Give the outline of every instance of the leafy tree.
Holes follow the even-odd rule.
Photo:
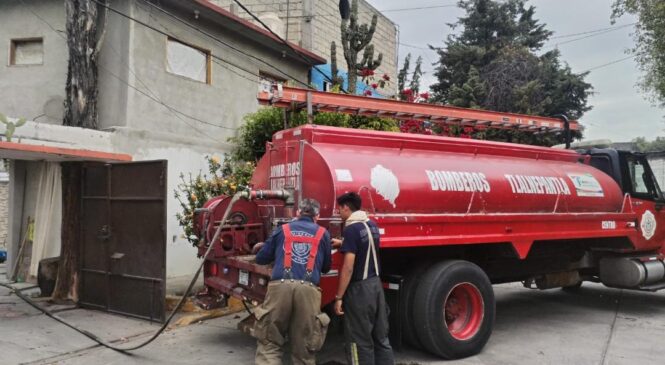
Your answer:
[[[559,51],[540,52],[544,44],[553,33],[535,18],[535,10],[533,6],[526,7],[526,0],[507,0],[502,2],[490,0],[461,0],[458,5],[467,12],[451,27],[461,31],[448,37],[443,48],[435,48],[440,58],[435,73],[438,82],[431,86],[434,101],[458,106],[508,112],[552,116],[563,113],[573,119],[577,119],[592,108],[586,103],[593,87],[584,80],[588,73],[574,74],[568,65],[560,61]],[[491,131],[476,132],[474,137],[549,145],[560,142],[563,136],[557,138],[536,136],[526,138],[519,132]]]
[[[665,151],[665,137],[656,137],[656,139],[652,141],[647,141],[645,137],[638,137],[633,140],[633,143],[635,143],[637,150],[641,152],[656,152]]]
[[[665,1],[659,0],[614,0],[612,18],[613,22],[625,14],[637,15],[639,19],[635,26],[634,38],[636,45],[629,51],[634,55],[644,74],[640,84],[644,90],[652,95],[654,100],[665,106]]]
[[[402,69],[401,68],[397,75],[398,83],[398,92],[400,92],[405,89],[405,88],[407,81],[408,74],[410,67],[411,53],[409,53],[405,58]]]
[[[421,67],[422,63],[422,57],[420,56],[417,58],[413,73],[411,75],[411,80],[408,79],[410,70],[411,54],[409,53],[405,58],[402,69],[398,73],[398,99],[404,101],[414,101],[419,95],[420,86],[422,75],[422,71]],[[429,97],[429,92],[425,94]]]
[[[199,172],[196,176],[180,174],[180,181],[173,194],[180,204],[181,211],[175,214],[185,233],[187,240],[194,245],[198,245],[198,240],[195,235],[194,228],[194,215],[195,209],[200,208],[210,199],[221,195],[233,195],[241,188],[248,185],[255,167],[252,162],[243,162],[234,160],[225,156],[223,160],[216,156],[205,156],[208,164],[208,173]]]
[[[414,94],[418,94],[420,89],[420,85],[422,76],[422,71],[421,67],[422,63],[422,56],[419,56],[416,61],[416,65],[414,69],[409,87],[412,90]]]
[[[237,137],[230,140],[237,144],[232,156],[234,160],[247,161],[255,161],[261,158],[265,152],[265,143],[271,140],[273,134],[285,128],[283,109],[271,107],[261,109],[255,113],[247,115]],[[372,118],[335,113],[320,112],[314,115],[314,124],[321,125],[390,131],[398,131],[397,122],[390,119]],[[288,112],[286,127],[290,128],[305,124],[307,120],[305,111],[299,112]]]

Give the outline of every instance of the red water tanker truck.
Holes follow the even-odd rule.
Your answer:
[[[276,133],[254,172],[250,190],[232,207],[217,242],[210,242],[231,199],[222,195],[208,202],[197,218],[201,255],[211,243],[213,248],[204,265],[207,300],[222,303],[231,296],[255,303],[262,302],[270,279],[270,268],[253,264],[252,245],[264,240],[274,228],[292,219],[299,198],[316,198],[321,204],[321,223],[335,237],[340,236],[344,224],[336,211],[336,196],[349,191],[360,193],[365,209],[380,228],[383,281],[391,311],[391,340],[396,345],[405,342],[447,359],[459,358],[479,353],[491,335],[495,317],[495,303],[492,284],[520,281],[540,289],[579,287],[583,281],[600,282],[609,287],[654,291],[665,287],[663,196],[644,155],[611,149],[589,149],[577,151],[465,139],[306,125]],[[322,308],[334,301],[342,255],[334,252],[333,270],[321,278]],[[504,121],[515,116],[496,113]],[[356,97],[338,96],[357,104]]]

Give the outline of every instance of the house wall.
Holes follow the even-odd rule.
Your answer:
[[[0,89],[2,93],[0,100],[0,113],[16,117],[22,117],[42,123],[61,124],[67,68],[67,50],[63,33],[57,33],[36,16],[41,18],[56,30],[65,32],[65,11],[62,1],[49,1],[25,0],[23,1],[0,1]],[[11,39],[43,38],[44,60],[42,65],[11,66],[9,63]]]
[[[330,60],[331,42],[335,41],[337,45],[337,52],[338,68],[347,69],[341,44],[340,19],[337,1],[311,0],[290,0],[288,8],[290,13],[288,19],[288,40],[298,44]],[[397,32],[397,25],[365,1],[359,0],[359,24],[370,24],[373,14],[378,15],[377,27],[372,43],[375,48],[375,58],[379,53],[383,53],[383,62],[376,72],[378,77],[386,73],[393,80],[382,93],[386,95],[392,95],[396,93],[396,79],[398,63]],[[285,27],[287,18],[287,0],[250,0],[242,2],[250,11],[259,16],[270,12],[278,14]],[[235,11],[239,16],[254,22],[250,15],[235,6],[234,0],[209,0],[226,9]]]
[[[7,236],[9,220],[8,219],[9,191],[9,174],[7,170],[9,166],[5,161],[0,160],[0,248],[6,249],[7,245]]]
[[[236,134],[245,115],[258,109],[256,98],[260,72],[279,75],[278,71],[245,55],[241,54],[149,7],[145,3],[132,0],[113,0],[112,7],[173,36],[180,41],[208,50],[223,61],[212,62],[212,83],[205,84],[167,73],[165,63],[167,37],[114,13],[109,13],[108,26],[100,56],[99,79],[99,124],[102,131],[61,126],[62,112],[55,118],[40,117],[16,130],[15,138],[30,143],[131,154],[136,161],[162,159],[168,160],[167,243],[167,275],[169,279],[191,275],[200,261],[196,256],[196,251],[186,239],[175,217],[179,205],[173,194],[180,176],[207,170],[205,155],[221,156],[233,148],[226,140]],[[64,31],[64,9],[62,0],[24,0],[26,7],[20,2],[0,2],[0,56],[8,60],[9,38],[44,37],[44,65],[19,68],[0,64],[0,88],[13,92],[3,92],[0,101],[0,111],[11,117],[25,116],[29,119],[44,113],[44,106],[54,95],[63,98],[66,80],[67,58],[66,45],[59,35],[28,10],[33,11],[60,31]],[[30,201],[37,191],[33,176],[36,170],[32,162],[13,161],[11,171],[18,176],[10,182],[9,195],[10,216],[8,244],[11,261],[22,235],[21,222],[29,215],[34,216],[34,201]],[[256,43],[244,35],[226,30],[219,24],[211,24],[202,18],[195,25],[225,42],[276,67],[303,82],[308,82],[309,67]],[[182,18],[191,19],[191,14],[176,14]]]
[[[308,66],[282,57],[280,53],[269,50],[234,32],[226,31],[217,24],[210,24],[202,18],[194,25],[230,45],[261,60],[268,60],[275,68],[269,66],[236,51],[160,12],[154,10],[140,2],[133,2],[131,9],[132,16],[173,36],[179,41],[210,51],[212,55],[212,77],[210,85],[168,73],[165,65],[167,37],[135,23],[130,25],[129,48],[129,58],[133,71],[129,76],[133,85],[169,105],[170,109],[132,88],[128,88],[127,114],[128,126],[133,128],[168,132],[214,142],[225,141],[236,134],[236,130],[242,123],[242,118],[248,113],[256,111],[258,107],[256,96],[258,89],[259,71],[290,78],[279,74],[280,69],[302,82],[308,82]],[[177,14],[183,19],[190,14]]]

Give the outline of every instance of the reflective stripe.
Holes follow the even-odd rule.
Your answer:
[[[307,264],[307,270],[309,273],[313,272],[319,247],[319,243],[321,240],[325,232],[325,228],[319,227],[315,236],[312,243],[310,244],[311,248],[310,249],[310,253]]]
[[[351,355],[352,365],[360,365],[357,347],[357,344],[355,343],[351,343]]]
[[[282,227],[284,235],[284,267],[285,271],[290,271],[292,267],[293,242],[308,244],[310,246],[309,255],[307,262],[307,271],[311,273],[314,269],[318,252],[320,242],[325,233],[325,229],[319,226],[314,237],[294,236],[292,232],[289,224],[284,224]]]
[[[283,264],[285,270],[290,270],[292,267],[292,258],[293,236],[288,223],[282,226],[283,232],[285,237],[284,244],[285,255],[284,256],[284,266]]]

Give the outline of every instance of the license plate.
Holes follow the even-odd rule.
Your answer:
[[[239,273],[239,278],[238,283],[241,285],[249,286],[249,273],[248,271],[240,270]]]

